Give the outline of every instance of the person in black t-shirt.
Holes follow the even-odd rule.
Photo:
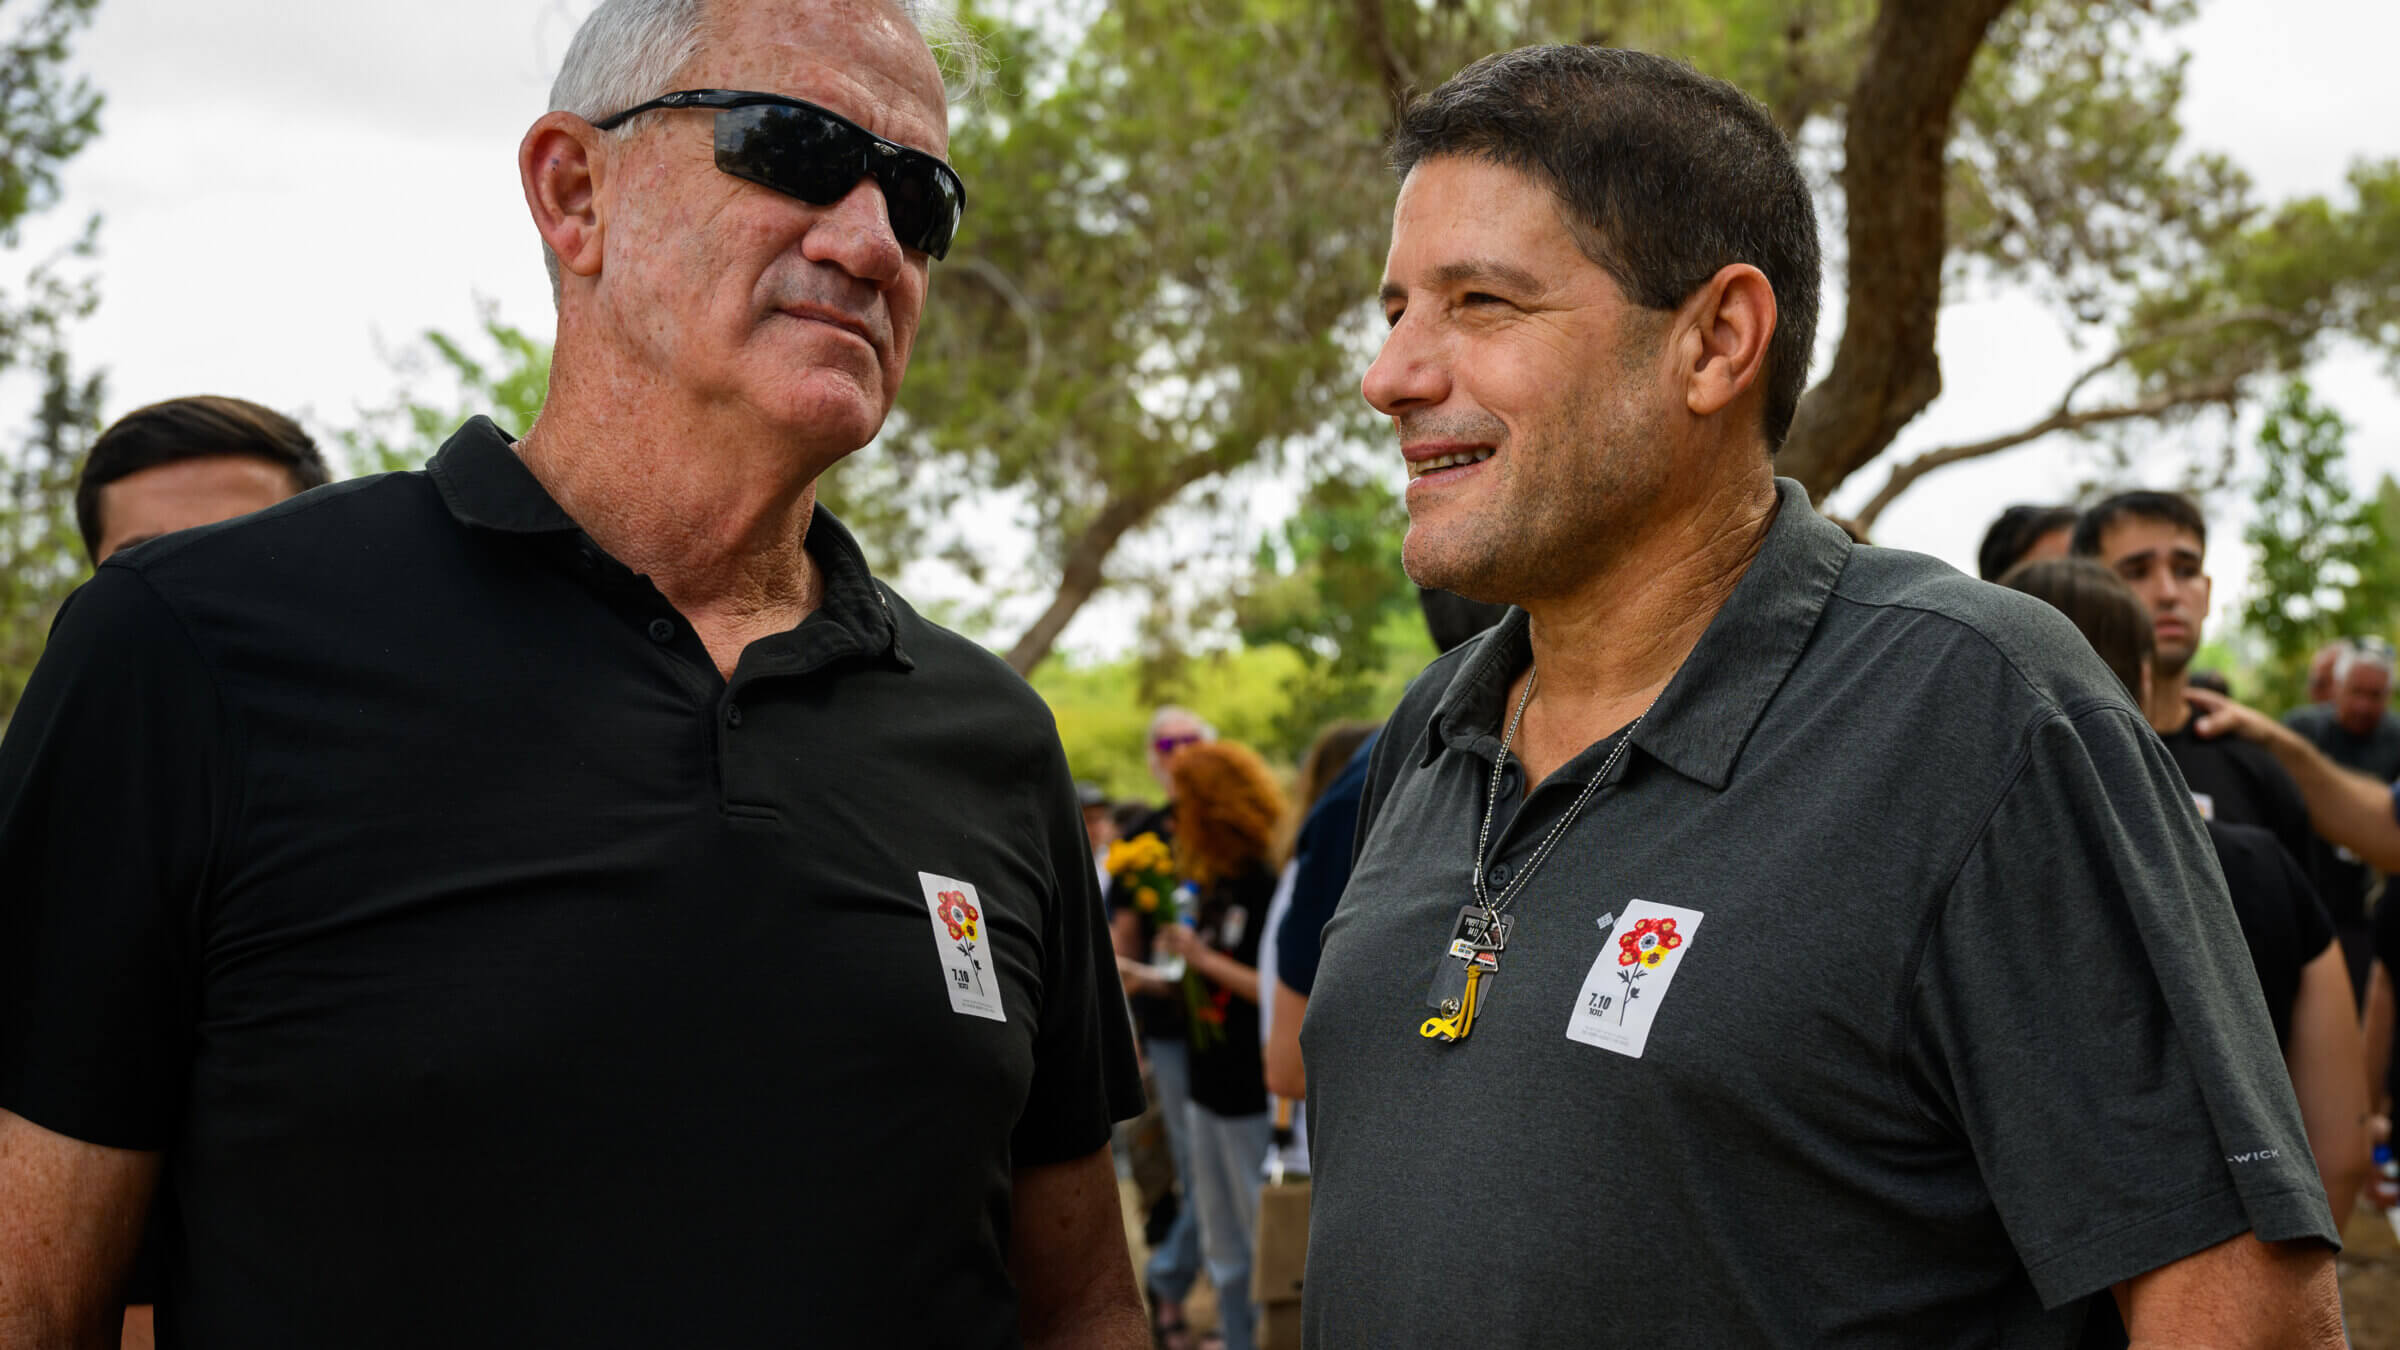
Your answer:
[[[948,251],[966,196],[949,165],[943,63],[896,0],[667,5],[605,0],[582,25],[517,161],[531,220],[553,262],[558,331],[545,406],[520,437],[475,417],[421,471],[371,476],[118,552],[65,604],[0,752],[0,1344],[93,1346],[111,1337],[144,1205],[170,1192],[159,1338],[180,1347],[875,1347],[989,1350],[1068,1343],[1131,1350],[1146,1344],[1108,1145],[1111,1122],[1140,1109],[1130,1026],[1108,972],[1101,900],[1063,751],[1042,700],[988,650],[915,614],[816,496],[821,475],[876,436],[898,396],[937,258]]]
[[[1197,1221],[1190,1203],[1189,1114],[1191,1065],[1185,1034],[1186,1011],[1179,991],[1148,972],[1163,909],[1158,870],[1136,862],[1112,871],[1105,897],[1116,964],[1139,1035],[1182,1196],[1169,1190],[1148,1218],[1151,1253],[1142,1277],[1155,1336],[1163,1345],[1174,1346],[1187,1339],[1182,1302],[1197,1281],[1201,1258]],[[1166,767],[1182,748],[1215,740],[1214,728],[1189,709],[1166,704],[1155,711],[1148,726],[1144,750],[1148,771],[1170,799],[1168,804],[1124,825],[1111,857],[1139,859],[1147,852],[1165,853],[1174,839],[1173,785]]]
[[[78,475],[74,497],[79,531],[95,566],[117,552],[161,536],[257,511],[329,481],[329,470],[311,437],[287,416],[243,399],[205,395],[167,400],[140,408],[117,420],[95,440]],[[160,1278],[161,1217],[153,1213],[127,1289],[122,1341],[125,1350],[146,1350],[153,1342],[153,1309]]]
[[[2138,490],[2109,497],[2088,510],[2077,523],[2072,545],[2074,555],[2096,561],[2121,577],[2145,607],[2153,627],[2156,654],[2152,686],[2142,708],[2183,775],[2204,818],[2268,829],[2304,870],[2310,869],[2316,853],[2307,808],[2291,777],[2261,748],[2237,739],[2204,739],[2192,727],[2198,711],[2186,696],[2186,673],[2199,647],[2213,586],[2205,569],[2206,523],[2194,505],[2180,494]]]
[[[1198,1214],[1201,1242],[1218,1296],[1226,1350],[1252,1350],[1257,1311],[1250,1297],[1250,1264],[1262,1169],[1271,1141],[1260,1044],[1258,955],[1275,886],[1274,847],[1286,804],[1270,770],[1248,747],[1219,742],[1183,747],[1168,764],[1176,811],[1176,851],[1192,905],[1185,922],[1161,930],[1161,951],[1186,961],[1195,996],[1186,1035],[1191,1054],[1190,1171],[1185,1180]]]
[[[2390,646],[2377,638],[2339,643],[2329,670],[2329,699],[2289,712],[2284,723],[2335,763],[2366,774],[2388,784],[2400,779],[2400,720],[2387,711],[2393,683],[2394,655]],[[2356,986],[2366,989],[2371,952],[2367,906],[2383,881],[2354,851],[2321,838],[2315,841],[2315,877],[2336,918]]]
[[[2346,1215],[2368,1172],[2367,1104],[2357,1066],[2363,1055],[2347,968],[2330,915],[2291,855],[2267,831],[2211,819],[2205,821],[2243,933],[2271,1022],[2282,1045],[2319,1175],[2336,1218]],[[2073,621],[2139,704],[2153,686],[2154,639],[2141,602],[2116,576],[2085,558],[2028,562],[2009,572],[2002,583],[2046,601]]]

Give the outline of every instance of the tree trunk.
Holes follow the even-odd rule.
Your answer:
[[[1802,399],[1778,472],[1797,478],[1817,500],[1881,452],[1942,390],[1935,342],[1945,250],[1946,151],[1955,102],[1990,25],[2010,0],[1884,0],[1847,110],[1842,181],[1847,204],[1847,320],[1831,371]]]
[[[1104,563],[1123,536],[1146,521],[1184,488],[1220,470],[1218,457],[1205,452],[1189,455],[1177,462],[1163,479],[1138,493],[1109,500],[1076,538],[1066,554],[1061,578],[1049,607],[1008,651],[1005,660],[1021,675],[1028,675],[1053,649],[1064,628],[1105,581]]]

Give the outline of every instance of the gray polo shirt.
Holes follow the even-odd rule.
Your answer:
[[[1782,480],[1780,513],[1755,561],[1589,805],[1512,906],[1515,926],[1470,1037],[1448,1045],[1419,1034],[1469,878],[1508,682],[1530,660],[1523,613],[1428,668],[1405,697],[1374,753],[1356,872],[1324,936],[1323,965],[1305,1025],[1315,1186],[1306,1313],[1310,1345],[2072,1346],[2092,1293],[2249,1229],[2268,1239],[2336,1238],[2241,936],[2188,794],[2158,741],[2072,625],[2044,605],[1904,551],[1854,547]],[[1494,837],[1495,883],[1522,867],[1608,752],[1604,741],[1526,797],[1513,760],[1504,797],[1524,804]]]

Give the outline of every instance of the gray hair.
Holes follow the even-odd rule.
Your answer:
[[[1213,726],[1188,708],[1171,704],[1159,707],[1154,713],[1149,725],[1149,734],[1152,739],[1156,739],[1170,722],[1185,722],[1192,726],[1204,741],[1214,741],[1218,735]]]
[[[549,108],[595,121],[667,93],[699,54],[706,37],[711,0],[603,0],[575,32],[550,93]],[[981,80],[982,52],[971,31],[952,13],[931,0],[891,0],[928,43],[952,95],[966,94]],[[562,287],[558,259],[545,242],[544,255],[555,303]],[[622,136],[644,119],[638,117],[602,135]]]
[[[2395,671],[2395,656],[2391,647],[2377,640],[2369,639],[2364,641],[2345,640],[2333,666],[2333,677],[2337,687],[2346,682],[2348,676],[2356,667],[2363,665],[2379,670],[2390,676]]]

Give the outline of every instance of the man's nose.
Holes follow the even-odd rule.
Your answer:
[[[1363,377],[1361,389],[1366,400],[1381,413],[1394,416],[1410,410],[1437,406],[1449,396],[1450,380],[1438,344],[1429,340],[1419,327],[1411,325],[1406,316],[1390,329],[1378,354]]]
[[[803,241],[803,254],[811,260],[830,263],[880,289],[897,280],[905,265],[905,253],[890,223],[888,208],[881,186],[873,176],[862,176],[838,202],[820,209],[823,214],[811,225]]]

